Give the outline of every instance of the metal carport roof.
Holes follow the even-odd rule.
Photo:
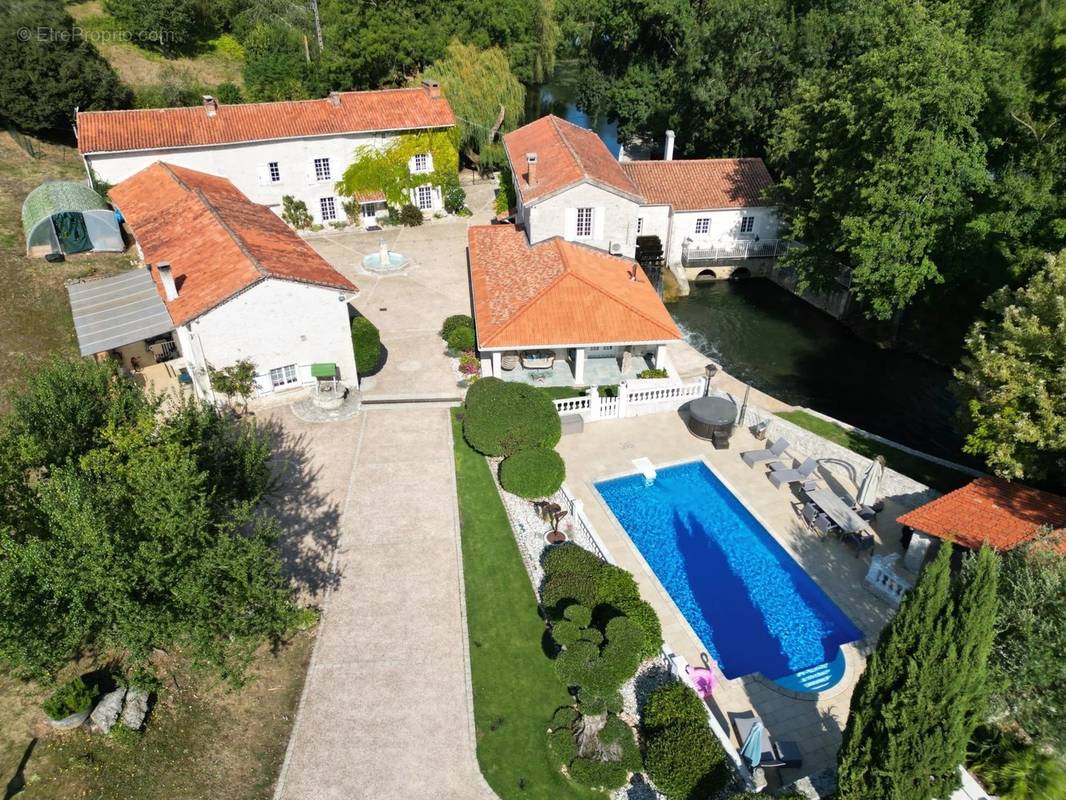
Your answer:
[[[148,269],[138,269],[109,277],[70,283],[67,288],[81,355],[88,355],[105,351],[171,331],[174,325]]]

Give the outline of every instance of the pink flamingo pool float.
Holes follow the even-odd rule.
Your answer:
[[[713,669],[706,667],[694,667],[690,665],[686,667],[686,671],[696,690],[700,697],[705,700],[710,699],[716,686],[716,681]],[[713,661],[709,662],[713,665]]]

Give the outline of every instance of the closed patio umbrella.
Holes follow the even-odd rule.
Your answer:
[[[873,506],[878,499],[881,483],[884,473],[885,461],[883,456],[878,455],[871,463],[865,473],[861,482],[857,498],[858,505]]]
[[[737,425],[742,427],[745,423],[745,418],[750,391],[750,385],[746,385],[741,407],[737,417]]]
[[[747,760],[753,770],[760,765],[763,751],[763,735],[764,727],[762,721],[756,720],[743,744],[740,753],[743,758]]]

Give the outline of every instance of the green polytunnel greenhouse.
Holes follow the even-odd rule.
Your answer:
[[[25,199],[22,209],[22,220],[28,255],[43,255],[60,252],[67,254],[89,251],[105,251],[122,252],[125,248],[121,231],[114,212],[100,195],[84,184],[70,181],[48,181],[31,192]]]

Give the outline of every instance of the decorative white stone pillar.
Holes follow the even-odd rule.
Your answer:
[[[661,344],[657,346],[655,358],[655,368],[660,369],[665,368],[665,364],[667,349],[666,344]]]
[[[575,384],[580,385],[584,384],[584,372],[586,352],[584,348],[576,348],[575,351],[573,368]]]
[[[491,358],[487,357],[481,357],[480,361],[481,371],[481,377],[493,377],[492,362]]]
[[[502,373],[502,354],[499,350],[491,353],[491,360],[492,376],[497,377],[501,377]]]
[[[601,404],[597,385],[592,385],[588,387],[589,407],[589,422],[601,419]]]
[[[904,566],[913,573],[919,573],[927,558],[934,552],[933,548],[936,540],[927,534],[914,531],[904,555]]]
[[[617,418],[622,419],[626,418],[628,414],[628,389],[625,381],[621,381],[618,386],[617,411]]]

